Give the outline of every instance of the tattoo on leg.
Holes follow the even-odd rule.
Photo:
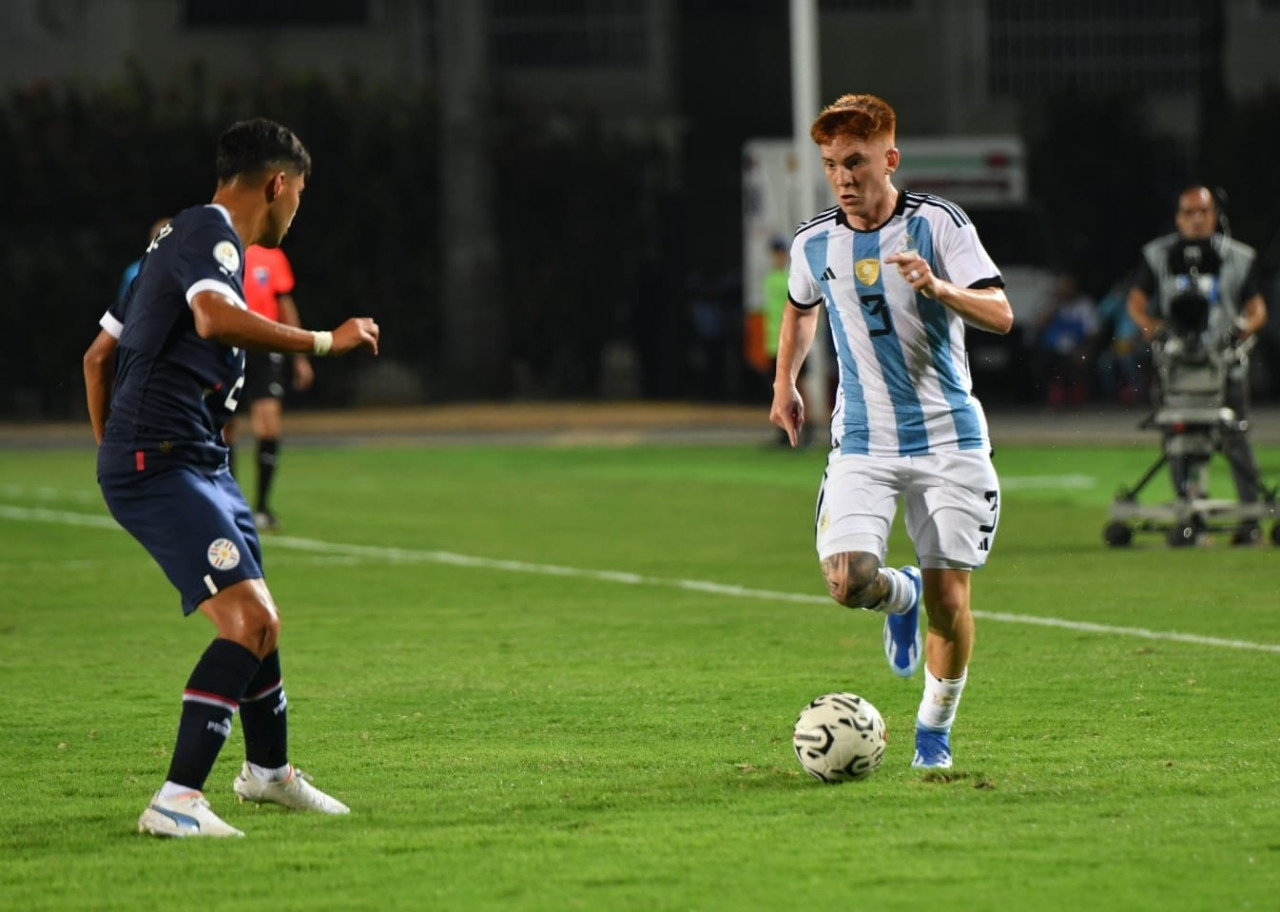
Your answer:
[[[880,563],[874,555],[864,552],[842,552],[823,559],[821,564],[831,597],[840,604],[851,608],[872,606],[878,603],[887,595],[888,587],[879,575]]]

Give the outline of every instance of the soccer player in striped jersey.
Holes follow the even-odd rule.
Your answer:
[[[222,430],[235,409],[244,381],[244,349],[337,355],[365,347],[376,354],[379,330],[372,318],[351,318],[332,332],[313,332],[267,320],[246,310],[243,292],[243,251],[249,243],[278,246],[293,220],[310,167],[310,156],[296,136],[282,125],[261,119],[236,123],[218,140],[217,186],[211,203],[182,210],[152,239],[127,296],[101,318],[101,330],[84,357],[87,400],[98,449],[98,480],[111,515],[145,547],[179,591],[184,614],[203,613],[218,632],[194,667],[184,690],[176,743],[165,780],[138,820],[141,831],[163,836],[243,836],[213,812],[203,794],[204,784],[239,711],[247,758],[232,786],[239,799],[334,814],[346,814],[349,808],[309,784],[287,759],[287,712],[277,643],[280,627],[276,606],[263,578],[261,546],[246,501],[229,473]]]
[[[819,304],[825,306],[837,355],[839,382],[831,423],[832,449],[819,493],[816,515],[816,547],[830,593],[839,604],[885,614],[884,647],[892,671],[908,678],[925,659],[924,694],[917,714],[915,768],[949,768],[952,763],[949,733],[965,682],[975,634],[970,601],[970,571],[984,564],[996,534],[1000,497],[983,410],[972,392],[965,345],[965,324],[1006,334],[1014,321],[999,272],[964,212],[952,202],[928,195],[899,191],[891,180],[900,158],[895,146],[896,114],[884,100],[871,95],[845,95],[821,112],[810,129],[837,204],[801,225],[792,243],[788,303],[780,330],[771,421],[787,432],[794,446],[806,415],[795,381],[815,336]],[[886,568],[888,539],[899,499],[919,567]],[[927,638],[919,632],[920,601],[927,612]]]

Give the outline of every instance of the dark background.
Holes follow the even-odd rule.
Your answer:
[[[748,137],[788,135],[791,130],[787,3],[692,0],[672,6],[675,141],[606,128],[597,110],[571,103],[535,109],[493,87],[476,116],[486,143],[488,194],[477,199],[495,244],[475,285],[450,280],[446,263],[459,234],[446,189],[451,169],[441,86],[369,85],[357,71],[336,79],[297,71],[241,80],[212,79],[198,59],[160,81],[126,65],[122,77],[98,84],[52,79],[17,86],[0,98],[0,246],[9,354],[0,363],[0,418],[75,419],[84,413],[80,359],[127,263],[139,257],[154,218],[210,199],[215,137],[235,119],[263,115],[289,124],[310,148],[316,165],[287,246],[298,281],[296,294],[306,325],[326,328],[355,313],[376,315],[384,330],[382,358],[326,361],[313,391],[292,401],[296,407],[498,399],[605,398],[766,401],[768,382],[747,368],[741,356],[741,147]],[[1258,248],[1273,303],[1280,255],[1280,90],[1231,99],[1224,90],[1220,4],[1206,2],[1199,33],[1201,68],[1185,101],[1198,126],[1192,140],[1163,133],[1150,122],[1142,89],[1084,91],[1071,85],[1019,101],[1017,123],[1028,149],[1031,196],[1047,211],[1060,262],[1098,296],[1136,262],[1142,243],[1171,229],[1176,193],[1188,182],[1205,181],[1224,192],[1234,235]],[[266,15],[286,30],[301,16],[311,28],[368,15],[361,0],[304,4],[187,3],[185,25],[195,30]],[[1275,319],[1259,351],[1255,398],[1280,398]],[[979,376],[979,395],[997,403],[1035,404],[1035,392]],[[628,48],[569,44],[528,48],[556,59],[574,53],[627,54]],[[711,330],[693,320],[693,301],[712,302]],[[825,101],[858,85],[823,86]]]

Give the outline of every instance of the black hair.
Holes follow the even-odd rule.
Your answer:
[[[312,158],[299,139],[286,127],[262,117],[235,123],[223,133],[218,142],[216,157],[216,174],[219,184],[240,174],[257,172],[285,165],[303,175],[310,175]]]

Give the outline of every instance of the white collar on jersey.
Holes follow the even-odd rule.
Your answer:
[[[229,211],[221,204],[213,203],[208,203],[207,207],[216,209],[223,217],[226,221],[229,227],[234,228]]]

